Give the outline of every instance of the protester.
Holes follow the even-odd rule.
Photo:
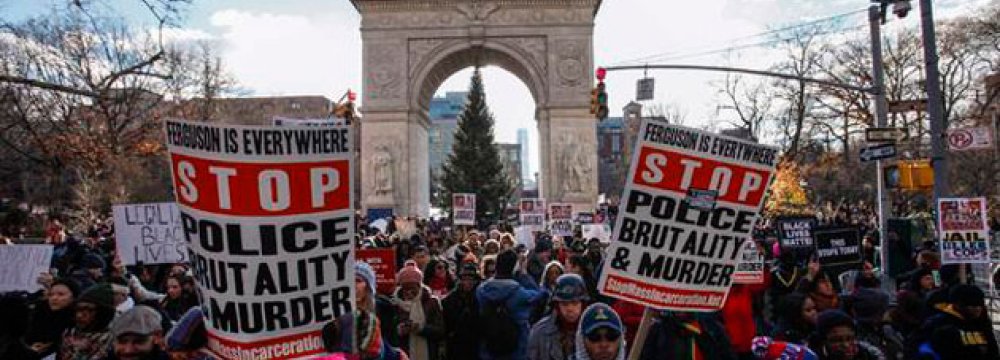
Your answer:
[[[919,348],[920,358],[949,359],[956,359],[967,360],[974,359],[995,360],[1000,358],[998,351],[998,344],[994,334],[990,320],[986,313],[984,294],[979,288],[972,285],[957,285],[952,287],[949,298],[949,303],[942,308],[940,313],[927,320],[921,331],[925,334]]]
[[[651,326],[641,353],[640,359],[647,360],[667,359],[671,360],[704,359],[735,360],[736,356],[733,351],[723,326],[717,319],[717,314],[711,313],[676,312],[662,311]]]
[[[833,309],[821,312],[817,317],[817,323],[816,330],[810,340],[810,346],[819,356],[819,360],[884,360],[885,358],[880,350],[867,342],[857,339],[856,333],[857,329],[854,320],[845,312]]]
[[[808,337],[813,331],[815,327],[818,313],[815,304],[810,297],[799,293],[793,293],[785,296],[781,301],[779,307],[778,322],[773,332],[773,337],[777,340],[798,344],[805,344]]]
[[[817,360],[818,356],[810,349],[802,345],[798,344],[776,341],[768,337],[755,337],[752,341],[752,351],[755,359],[764,360]]]
[[[635,345],[634,341],[643,317],[647,308],[639,304],[629,301],[618,299],[611,306],[619,316],[623,323],[625,329],[624,333],[625,339],[626,351],[631,351],[631,348]]]
[[[431,259],[423,270],[423,277],[422,282],[431,290],[431,294],[440,298],[445,296],[455,286],[455,280],[449,271],[447,262],[435,259]]]
[[[543,282],[543,277],[548,265],[552,259],[552,241],[550,236],[546,234],[539,235],[535,242],[535,246],[528,256],[527,272],[535,281],[539,283]]]
[[[800,282],[798,291],[806,294],[814,303],[818,312],[831,309],[838,309],[840,306],[840,300],[832,281],[827,273],[820,269],[820,264],[814,260],[808,264],[808,272],[804,279]]]
[[[75,304],[75,325],[64,332],[60,345],[59,360],[99,360],[106,359],[113,339],[108,327],[115,314],[113,303],[113,293],[109,284],[97,284],[83,292]]]
[[[396,324],[396,333],[399,337],[399,343],[394,345],[399,347],[414,359],[438,359],[439,343],[443,339],[445,334],[443,313],[438,298],[432,295],[430,289],[422,283],[423,275],[415,263],[407,262],[397,275],[397,286],[392,298],[392,303],[396,307],[394,321],[389,322]]]
[[[144,305],[140,305],[129,310],[114,320],[110,325],[111,333],[114,337],[113,353],[108,360],[166,360],[171,357],[158,345],[163,341],[156,339],[163,336],[163,330],[161,326],[162,318],[156,310]]]
[[[752,340],[757,334],[757,329],[753,306],[754,298],[765,290],[764,285],[750,284],[733,284],[720,313],[733,352],[741,359],[752,359]]]
[[[382,336],[396,330],[394,329],[385,329],[381,324],[379,317],[376,313],[376,291],[375,274],[370,265],[360,261],[355,263],[355,305],[352,312],[341,315],[338,319],[334,320],[339,331],[340,338],[334,350],[357,355],[360,360],[404,360],[408,358],[404,352],[391,346],[389,342]]]
[[[486,317],[484,324],[486,331],[480,353],[480,359],[488,359],[508,358],[518,360],[527,358],[527,346],[529,330],[529,318],[531,309],[546,298],[548,294],[546,290],[538,288],[538,283],[522,272],[515,273],[515,268],[518,262],[518,256],[511,248],[503,251],[497,256],[496,273],[493,279],[488,280],[477,288],[476,296],[480,307],[480,314]],[[513,345],[507,344],[506,337],[514,335],[503,332],[516,331],[516,340]],[[496,324],[490,324],[491,320],[495,320]],[[512,326],[505,326],[510,322]]]
[[[442,300],[446,335],[446,358],[450,360],[476,359],[479,351],[478,345],[481,339],[479,308],[475,293],[475,291],[481,280],[477,266],[471,263],[465,263],[459,273],[459,282],[455,289]]]
[[[780,311],[777,307],[785,296],[794,292],[798,287],[798,285],[804,275],[797,263],[794,252],[790,251],[783,251],[779,253],[777,263],[770,273],[768,296],[771,304],[770,311],[772,322],[777,321]]]
[[[617,313],[604,303],[594,303],[586,308],[581,316],[575,339],[575,355],[569,359],[578,360],[624,360],[626,356],[622,323]]]
[[[160,306],[166,314],[170,321],[178,321],[190,308],[198,305],[195,295],[184,289],[182,284],[185,280],[184,275],[170,275],[166,281],[166,297],[160,301]]]
[[[29,322],[23,341],[34,354],[39,358],[49,355],[60,348],[63,333],[75,324],[75,312],[74,303],[80,289],[73,281],[66,279],[57,279],[49,286],[44,300],[38,302],[31,313]]]
[[[583,279],[577,274],[565,274],[557,278],[551,296],[551,311],[533,326],[530,332],[528,348],[528,358],[534,360],[548,360],[557,359],[562,360],[575,353],[575,337],[580,317],[588,299],[587,291]]]

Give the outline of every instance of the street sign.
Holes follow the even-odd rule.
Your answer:
[[[961,151],[983,149],[993,149],[993,134],[990,127],[972,127],[968,128],[952,129],[948,130],[947,139],[950,150],[957,151]]]
[[[925,99],[918,99],[916,100],[911,100],[889,101],[887,105],[888,105],[888,112],[891,113],[922,112],[926,112],[927,100]]]
[[[643,78],[638,80],[637,85],[637,90],[636,101],[653,100],[654,84],[654,78]]]
[[[865,131],[865,138],[867,142],[893,142],[906,140],[909,136],[908,132],[906,128],[867,128]]]
[[[860,151],[860,158],[862,162],[867,162],[889,158],[896,156],[896,150],[895,145],[890,143],[891,144],[885,144],[870,146],[865,148]]]

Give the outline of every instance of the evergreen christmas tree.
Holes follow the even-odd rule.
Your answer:
[[[452,193],[476,193],[476,217],[478,223],[491,222],[502,216],[503,202],[511,196],[514,190],[514,186],[501,160],[498,149],[494,143],[494,119],[485,101],[485,95],[480,72],[476,67],[472,77],[465,106],[458,119],[458,128],[455,134],[455,141],[451,153],[443,166],[440,178],[440,193],[438,206],[451,213]]]
[[[774,216],[789,215],[810,215],[812,211],[808,207],[809,203],[806,192],[802,187],[800,183],[801,178],[798,166],[794,161],[787,160],[780,163],[777,168],[777,173],[771,186],[769,195],[765,204],[765,211]]]

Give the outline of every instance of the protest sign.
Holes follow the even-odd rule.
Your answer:
[[[812,228],[816,226],[817,220],[813,217],[779,217],[776,221],[778,231],[782,250],[806,251],[810,251],[815,247],[812,234]]]
[[[593,212],[581,212],[576,214],[575,219],[577,224],[593,224],[595,221],[595,216]]]
[[[984,197],[976,198],[940,198],[938,202],[938,228],[940,239],[940,250],[943,264],[958,263],[988,263],[990,258],[989,243],[989,228],[987,224],[987,202]]]
[[[117,253],[124,265],[149,264],[166,264],[184,262],[188,262],[188,255],[187,246],[181,226],[180,217],[176,203],[161,203],[117,205],[113,206],[113,213],[115,228],[115,239]]]
[[[521,199],[519,208],[520,210],[520,224],[523,226],[529,226],[532,231],[544,231],[546,213],[545,200],[538,198],[527,198],[525,199]]]
[[[527,249],[534,249],[534,235],[532,226],[521,225],[514,228],[514,233],[517,244],[524,244]]]
[[[391,208],[371,208],[366,211],[366,219],[370,225],[374,221],[381,219],[391,219],[394,215],[394,210]]]
[[[573,236],[573,217],[572,204],[566,203],[553,203],[549,205],[550,231],[552,235],[559,236]]]
[[[363,261],[369,264],[375,272],[376,278],[377,291],[381,294],[390,296],[395,288],[396,264],[396,259],[395,250],[390,248],[378,248],[376,249],[360,249],[356,250],[356,257],[357,261]]]
[[[354,294],[354,228],[352,159],[354,155],[350,127],[339,125],[316,127],[263,127],[233,126],[169,120],[164,124],[175,193],[192,270],[204,313],[208,340],[207,349],[217,357],[228,359],[263,358],[305,358],[324,353],[321,326],[352,310]]]
[[[714,311],[719,309],[726,299],[745,242],[749,241],[777,162],[777,149],[745,140],[669,124],[661,120],[643,119],[617,216],[610,246],[598,287],[603,294],[659,309],[686,311]],[[691,189],[717,191],[712,210],[695,208],[686,200]]]
[[[586,224],[581,226],[581,231],[582,237],[585,241],[589,241],[591,239],[598,239],[601,243],[606,244],[610,243],[611,229],[610,225],[606,224]]]
[[[0,246],[0,293],[16,291],[22,291],[33,293],[42,289],[37,281],[41,273],[48,272],[50,268],[53,249],[52,245],[13,245],[11,246]]]
[[[471,193],[455,193],[452,195],[453,203],[453,219],[452,223],[455,225],[475,225],[476,221],[476,195]]]
[[[859,268],[862,261],[860,230],[855,227],[831,227],[827,228],[818,228],[814,229],[813,234],[815,241],[815,252],[817,262],[825,269],[829,269],[833,272],[837,272],[850,268]]]
[[[738,284],[760,284],[764,282],[764,265],[765,259],[762,252],[758,248],[755,242],[751,240],[744,243],[741,259],[733,276],[733,283]]]

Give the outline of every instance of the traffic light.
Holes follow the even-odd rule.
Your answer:
[[[602,81],[597,84],[596,93],[596,109],[594,112],[595,117],[599,120],[603,120],[607,118],[609,113],[608,104],[608,96],[605,90],[605,85],[603,81]]]
[[[348,101],[340,103],[335,106],[333,113],[335,117],[344,119],[346,124],[351,124],[354,119],[355,112],[354,111],[354,101],[356,97],[355,93],[349,90],[346,95]]]
[[[933,188],[934,182],[934,172],[929,160],[901,160],[894,166],[886,168],[886,184],[891,187],[897,187],[903,190],[909,190],[913,191],[926,190]]]

